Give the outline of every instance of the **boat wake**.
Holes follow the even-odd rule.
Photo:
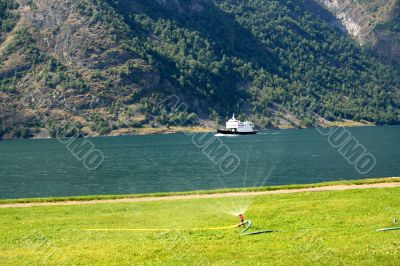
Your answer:
[[[275,132],[269,133],[263,132],[265,133],[259,133],[256,135],[278,135],[281,133],[279,132]]]
[[[240,135],[231,134],[227,134],[217,133],[213,136],[218,137],[236,137]]]

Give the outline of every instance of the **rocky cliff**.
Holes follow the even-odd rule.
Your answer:
[[[339,22],[337,25],[343,30],[350,34],[362,45],[370,45],[383,57],[388,60],[393,60],[400,63],[400,31],[399,27],[400,9],[400,2],[397,0],[370,0],[366,1],[362,0],[316,0],[334,14]]]

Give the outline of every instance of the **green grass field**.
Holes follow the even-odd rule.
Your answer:
[[[373,265],[377,264],[398,265],[400,258],[400,231],[376,232],[378,228],[394,226],[393,220],[400,208],[400,188],[386,188],[328,192],[308,193],[215,199],[199,199],[129,203],[110,203],[106,204],[0,209],[0,265],[91,265],[95,264],[110,265],[142,264],[149,265],[259,265],[272,264],[277,265],[298,264],[303,265],[320,264],[324,265],[359,264]],[[242,209],[247,209],[246,216],[255,224],[253,230],[264,229],[273,229],[281,231],[275,233],[250,236],[239,236],[240,229],[235,228],[220,230],[190,230],[190,228],[217,227],[235,224],[239,221],[234,214]],[[97,228],[129,229],[148,228],[162,228],[181,229],[178,231],[119,231],[101,232],[84,230]]]

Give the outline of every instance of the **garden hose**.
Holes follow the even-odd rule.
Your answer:
[[[168,232],[169,231],[189,231],[210,230],[224,230],[238,227],[238,225],[230,225],[232,226],[217,227],[195,228],[118,228],[114,229],[110,228],[100,229],[85,229],[85,231],[109,232],[112,231],[118,232],[125,231],[141,232],[152,231],[164,232],[164,231]],[[252,221],[248,220],[239,225],[239,227],[243,225],[245,226],[244,231],[240,232],[240,236],[254,235],[259,234],[277,232],[277,231],[270,230],[266,230],[251,232],[247,232],[252,226],[253,225]]]
[[[248,220],[246,222],[246,226],[244,230],[240,233],[240,236],[256,235],[258,234],[271,233],[276,232],[278,231],[270,230],[266,230],[251,232],[247,232],[252,226],[252,221]]]
[[[376,230],[377,232],[392,231],[396,230],[400,230],[400,227],[394,227],[390,228],[385,228]]]
[[[85,231],[109,232],[113,232],[112,231],[116,232],[127,231],[138,232],[155,231],[159,232],[170,231],[190,231],[211,230],[224,230],[228,229],[235,228],[238,226],[236,225],[232,225],[230,226],[218,227],[196,228],[123,228],[111,229],[113,228],[106,229],[108,228],[102,229],[85,229]],[[241,233],[240,231],[240,236],[254,235],[259,234],[277,232],[272,230],[267,230],[251,232],[246,232],[253,226],[252,221],[248,220],[245,223],[245,228]]]
[[[190,231],[209,230],[221,230],[233,228],[237,227],[237,225],[233,225],[231,226],[218,227],[198,228],[137,228],[133,229],[129,228],[109,229],[85,229],[85,231],[101,231],[105,232],[110,231],[132,231],[136,232],[155,231]]]

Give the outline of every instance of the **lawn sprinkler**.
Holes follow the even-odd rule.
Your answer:
[[[245,220],[245,218],[243,214],[240,214],[238,215],[240,222],[237,226],[238,227],[244,227],[244,229],[240,234],[241,236],[250,235],[254,235],[259,234],[277,232],[272,230],[267,230],[252,232],[247,232],[252,226],[252,221],[248,220]]]
[[[239,214],[238,216],[240,220],[240,224],[239,222],[238,227],[244,227],[248,222],[249,221],[245,221],[245,218],[243,214]]]

